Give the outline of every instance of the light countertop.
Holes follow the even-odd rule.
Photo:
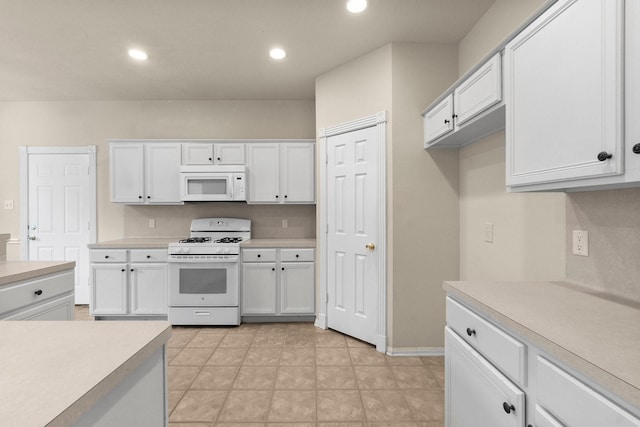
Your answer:
[[[0,286],[49,274],[74,268],[76,263],[72,261],[0,261]]]
[[[640,408],[640,304],[607,296],[567,282],[466,282],[444,282],[444,289],[450,294],[506,328],[512,331],[592,380],[635,406]]]
[[[0,345],[0,403],[0,420],[11,420],[11,425],[33,427],[70,425],[95,404],[143,362],[165,344],[171,335],[171,328],[168,322],[147,321],[143,322],[39,321],[0,321],[0,335],[3,339]]]
[[[316,248],[316,238],[309,238],[293,239],[289,238],[283,239],[253,239],[245,241],[240,244],[240,248]]]
[[[127,238],[93,243],[88,245],[88,249],[167,249],[169,243],[176,242],[185,237],[167,237],[165,238]]]

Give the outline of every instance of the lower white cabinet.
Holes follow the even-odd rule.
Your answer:
[[[260,315],[265,316],[294,315],[313,315],[315,311],[315,278],[314,249],[283,249],[268,248],[264,249],[243,249],[242,288],[242,298],[241,311],[243,316]]]
[[[448,426],[472,426],[483,425],[495,427],[510,427],[523,426],[525,421],[525,397],[524,393],[491,364],[447,326],[445,330],[446,360],[446,410]],[[483,424],[477,424],[481,419]]]
[[[93,249],[90,253],[90,285],[91,295],[90,314],[99,318],[103,317],[136,316],[159,316],[166,317],[168,312],[167,294],[168,272],[166,260],[167,252],[162,249],[115,249],[111,250]]]
[[[0,320],[74,320],[74,271],[72,270],[49,274],[30,279],[19,281],[0,288]]]
[[[575,426],[640,427],[640,407],[633,414],[623,407],[624,402],[578,374],[572,372],[559,361],[525,340],[518,338],[506,328],[496,324],[450,297],[447,297],[447,324],[445,328],[446,376],[445,405],[446,426],[464,427],[481,425],[494,426],[558,427]]]

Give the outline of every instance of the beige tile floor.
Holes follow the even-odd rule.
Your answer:
[[[413,427],[429,427],[442,426],[444,417],[444,362],[442,357],[390,357],[377,352],[372,346],[331,330],[321,330],[308,323],[270,323],[258,324],[244,323],[238,327],[174,327],[168,346],[169,413],[171,427],[303,427],[316,425],[320,427]],[[76,320],[90,319],[87,307],[77,306]]]

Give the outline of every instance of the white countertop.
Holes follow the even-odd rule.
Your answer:
[[[316,248],[316,238],[306,238],[294,239],[290,238],[282,239],[253,239],[245,241],[240,244],[240,248]]]
[[[0,321],[0,403],[0,420],[11,420],[11,425],[24,427],[67,426],[89,409],[143,362],[165,344],[171,335],[171,328],[168,322],[146,322],[36,321]]]
[[[640,304],[600,294],[567,282],[490,282],[470,281],[466,282],[444,282],[444,288],[448,293],[527,340],[633,405],[640,408]]]
[[[49,274],[75,268],[75,261],[0,261],[0,286]]]
[[[163,238],[127,238],[88,244],[88,249],[167,249],[169,243],[176,242],[185,237],[167,237]]]

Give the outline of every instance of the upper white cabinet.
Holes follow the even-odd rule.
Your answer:
[[[623,0],[560,0],[512,39],[505,48],[506,160],[506,184],[513,191],[557,189],[629,182],[633,178],[623,176],[626,165],[633,170],[625,157],[640,157],[631,153],[631,147],[625,148],[624,129],[624,67],[625,61],[624,4]],[[627,2],[627,73],[627,122],[636,119],[630,114],[638,113],[638,33],[638,2]],[[627,146],[631,138],[637,138],[638,130],[627,127]]]
[[[211,165],[215,164],[222,165],[245,165],[245,145],[242,143],[216,143],[192,142],[192,143],[182,143],[182,165]]]
[[[295,204],[315,204],[315,144],[311,142],[260,142],[247,144],[247,163],[249,194],[247,203]]]
[[[119,203],[136,204],[181,204],[179,181],[179,176],[181,153],[181,143],[158,143],[124,142],[113,142],[109,143],[110,155],[111,201]]]
[[[458,147],[463,146],[499,130],[504,127],[504,113],[502,101],[502,69],[501,54],[497,53],[468,76],[455,85],[453,90],[440,101],[423,113],[425,148],[438,147]]]

